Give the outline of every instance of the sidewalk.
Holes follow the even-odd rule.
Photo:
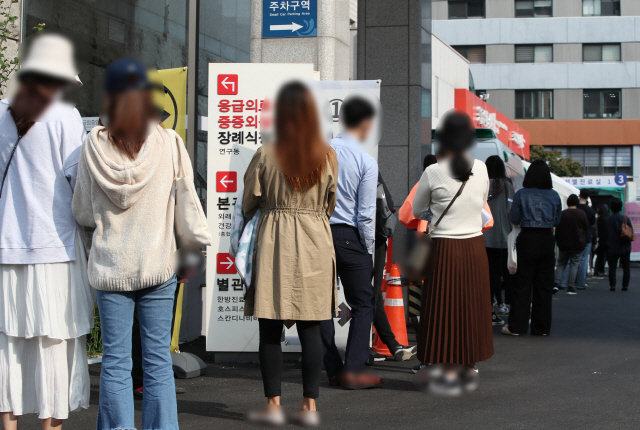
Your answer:
[[[524,336],[517,338],[501,335],[498,327],[494,327],[495,355],[491,360],[479,364],[481,383],[476,393],[456,399],[435,398],[416,392],[413,387],[410,368],[418,362],[383,362],[374,368],[385,381],[384,388],[356,392],[330,387],[323,381],[319,409],[324,412],[324,429],[420,429],[431,428],[454,429],[640,429],[640,399],[638,395],[640,360],[640,269],[632,269],[630,292],[609,292],[607,281],[590,280],[588,289],[574,297],[559,292],[554,298],[552,336],[545,338]],[[203,341],[199,340],[182,348],[196,353],[208,363],[208,375],[190,380],[178,380],[177,384],[187,389],[188,393],[178,396],[180,429],[239,429],[252,428],[243,421],[244,411],[264,403],[259,364],[211,364],[211,354],[203,352]],[[85,430],[94,429],[97,410],[100,365],[91,365],[91,406],[89,410],[72,414],[64,429]],[[299,406],[302,390],[298,363],[285,363],[283,375],[283,404],[291,413]],[[21,429],[39,429],[36,416],[21,418]],[[142,401],[135,402],[139,427]]]

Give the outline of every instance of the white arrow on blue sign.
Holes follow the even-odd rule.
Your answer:
[[[318,0],[298,1],[275,1],[263,0],[263,15],[262,38],[303,37],[313,37],[317,36],[317,4]]]
[[[292,22],[290,25],[270,25],[270,30],[272,31],[276,31],[289,30],[293,32],[294,32],[304,27],[300,25]]]

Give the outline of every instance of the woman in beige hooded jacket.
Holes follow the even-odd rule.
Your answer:
[[[73,200],[73,213],[80,224],[95,228],[88,266],[89,283],[96,289],[101,321],[103,352],[97,429],[135,428],[131,372],[132,322],[135,307],[139,318],[143,355],[144,387],[142,429],[178,429],[176,400],[170,349],[170,337],[176,279],[172,266],[172,257],[176,250],[174,234],[174,217],[175,197],[173,191],[175,166],[180,166],[187,176],[193,177],[191,164],[181,139],[174,131],[162,129],[155,114],[144,66],[135,60],[125,58],[116,61],[107,68],[105,82],[107,94],[103,118],[108,118],[107,127],[95,127],[86,139],[80,157],[76,190]]]

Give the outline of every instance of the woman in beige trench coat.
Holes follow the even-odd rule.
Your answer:
[[[246,218],[251,218],[260,207],[262,211],[258,224],[253,259],[252,282],[246,298],[245,315],[259,318],[260,338],[259,355],[265,394],[268,399],[267,408],[249,413],[249,420],[261,424],[285,424],[286,418],[280,406],[280,388],[282,361],[281,336],[285,322],[295,322],[302,347],[303,405],[292,418],[293,422],[308,426],[317,426],[319,422],[315,400],[318,396],[323,354],[319,322],[333,318],[331,313],[337,301],[335,257],[329,220],[335,208],[338,166],[336,154],[321,136],[319,118],[311,91],[302,84],[293,82],[284,86],[277,97],[275,107],[276,144],[261,147],[252,159],[244,179],[243,211]]]

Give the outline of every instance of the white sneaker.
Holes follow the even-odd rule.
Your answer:
[[[315,428],[320,426],[320,414],[316,411],[298,411],[292,415],[290,419],[290,423],[299,426],[304,427]]]
[[[396,361],[406,361],[410,359],[414,355],[417,353],[417,346],[406,346],[400,345],[399,348],[394,351],[393,355]]]
[[[498,306],[497,314],[502,315],[508,315],[510,310],[508,306],[504,304],[502,304]]]
[[[271,410],[266,409],[258,410],[254,410],[247,413],[245,417],[247,421],[251,422],[252,424],[264,426],[283,426],[286,424],[287,420],[282,408]]]

